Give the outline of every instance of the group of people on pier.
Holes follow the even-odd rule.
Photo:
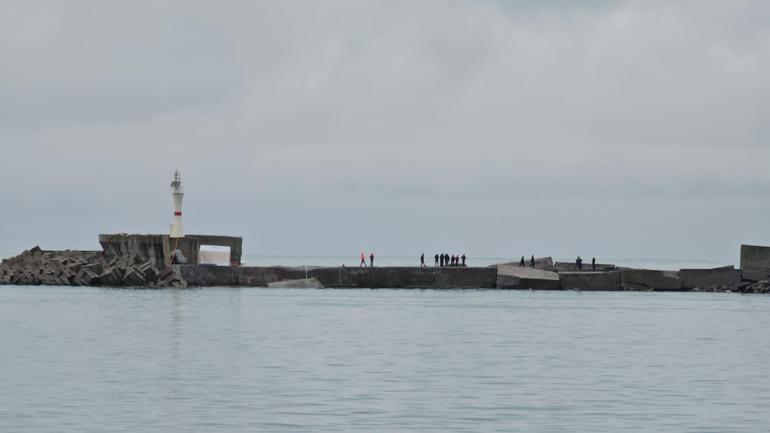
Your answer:
[[[583,259],[579,256],[578,256],[576,260],[576,266],[578,270],[582,270]],[[592,270],[595,271],[596,269],[596,259],[594,256],[592,259]]]
[[[444,253],[434,255],[434,266],[439,267],[443,267],[447,266],[454,267],[466,267],[466,255],[451,255]],[[360,258],[360,267],[367,267],[366,255],[361,251]],[[579,256],[578,256],[575,263],[578,270],[582,270],[583,259]],[[535,268],[536,262],[534,255],[531,255],[529,262],[529,267]],[[374,267],[374,254],[372,251],[369,256],[369,267]],[[420,257],[420,267],[426,267],[425,259],[425,255],[423,252]],[[522,255],[518,266],[523,267],[527,266],[524,255],[523,257]],[[596,259],[595,256],[592,260],[592,270],[596,270]]]
[[[451,255],[444,253],[440,254],[434,254],[434,266],[438,266],[442,267],[446,266],[459,267],[466,267],[466,254],[458,255]],[[426,267],[424,252],[421,256],[421,267]]]
[[[577,269],[582,271],[583,259],[579,256],[578,256],[575,263]],[[532,255],[529,262],[529,267],[534,268],[536,263],[534,255]],[[526,265],[524,256],[522,256],[519,263],[519,267],[525,267]],[[592,270],[596,271],[596,258],[593,256],[591,266],[592,266]]]
[[[530,267],[534,268],[535,266],[535,258],[533,254],[530,259]],[[521,267],[525,267],[525,258],[526,257],[522,256],[519,265]]]

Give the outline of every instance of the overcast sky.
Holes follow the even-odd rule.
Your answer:
[[[45,248],[97,248],[98,232],[166,233],[173,214],[169,182],[178,167],[185,187],[185,231],[243,235],[247,254],[356,255],[363,249],[385,256],[447,251],[479,256],[537,255],[736,260],[740,243],[770,243],[770,1],[367,1],[248,1],[0,2],[0,251],[14,254],[37,244]]]

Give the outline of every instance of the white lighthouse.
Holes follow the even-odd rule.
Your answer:
[[[180,238],[184,237],[182,221],[182,203],[184,194],[182,189],[180,173],[176,169],[173,180],[171,183],[172,193],[174,204],[174,221],[170,228],[170,238]]]

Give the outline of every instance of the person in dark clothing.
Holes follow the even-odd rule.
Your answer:
[[[596,259],[594,256],[592,259],[592,270],[595,271],[596,269]]]
[[[461,257],[462,262],[462,266],[465,267],[466,265],[466,256],[464,253]]]
[[[425,255],[423,252],[420,257],[420,266],[422,267],[426,267],[425,260]]]
[[[521,267],[525,267],[525,260],[524,256],[521,256],[521,258],[519,266]]]
[[[373,267],[374,255],[373,251],[371,254],[370,252],[370,267]]]
[[[582,270],[582,259],[579,255],[576,260],[576,263],[578,270]]]
[[[440,266],[443,267],[445,262],[445,257],[443,253],[440,256]]]
[[[434,266],[436,266],[436,268],[439,264],[439,256],[440,255],[436,254],[434,256]]]
[[[535,266],[535,260],[534,255],[532,255],[530,261],[530,267],[534,268]]]

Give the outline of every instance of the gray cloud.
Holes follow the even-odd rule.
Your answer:
[[[770,6],[763,1],[430,2],[306,2],[129,2],[7,2],[0,6],[0,213],[0,251],[10,253],[36,243],[51,247],[92,247],[97,231],[165,231],[169,220],[168,177],[179,167],[187,184],[186,223],[189,230],[245,234],[250,253],[354,254],[363,247],[394,255],[456,247],[477,255],[519,255],[527,251],[566,256],[580,254],[734,259],[738,242],[770,242],[770,230],[761,215],[767,214],[770,94]]]

